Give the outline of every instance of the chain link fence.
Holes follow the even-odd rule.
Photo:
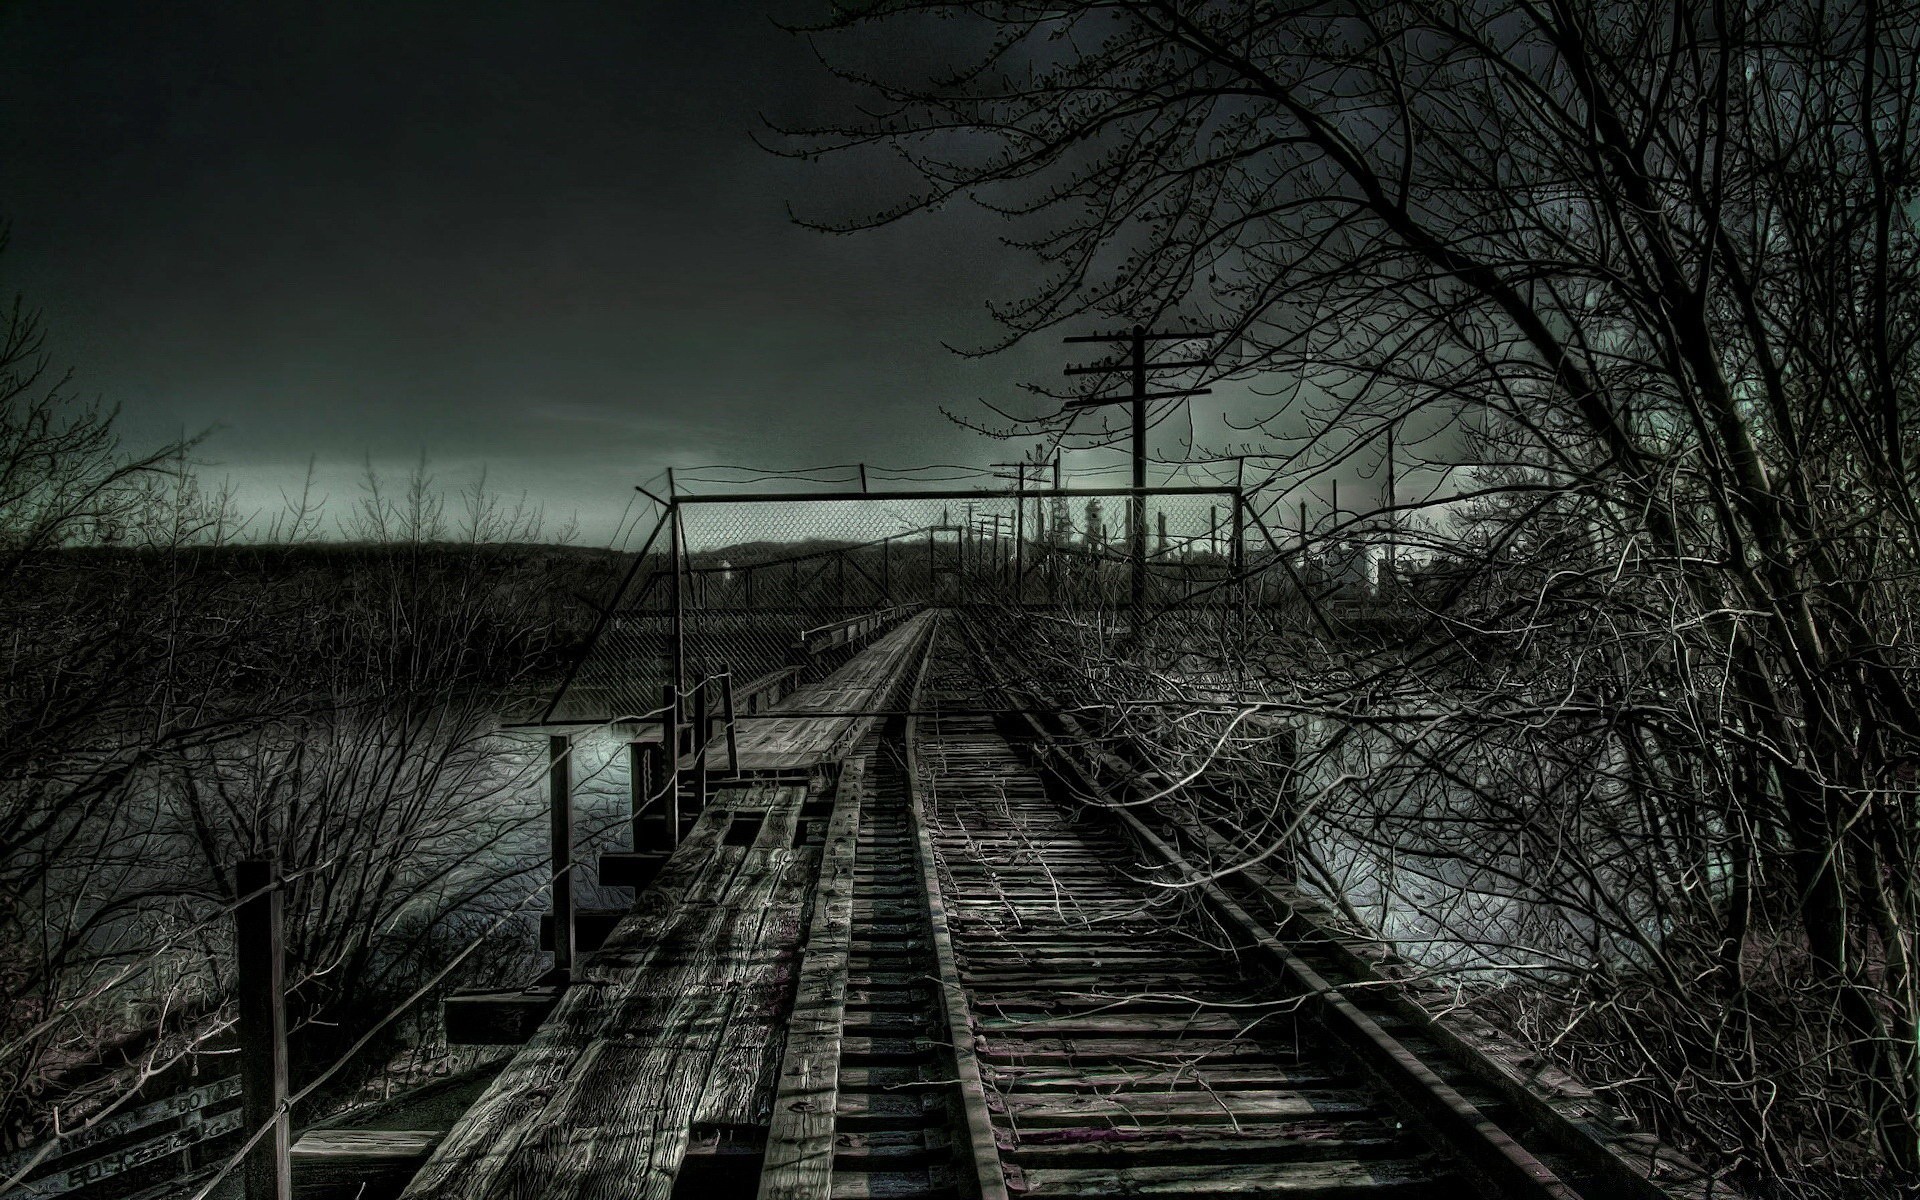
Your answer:
[[[830,671],[868,637],[920,607],[1009,608],[1027,619],[1114,630],[1161,623],[1173,613],[1228,609],[1241,602],[1251,533],[1240,494],[1233,488],[1147,488],[1137,498],[1125,489],[931,492],[679,498],[660,522],[604,616],[590,649],[545,714],[548,721],[604,721],[657,709],[664,686],[677,678],[686,686],[727,671],[743,704],[778,681],[806,682]],[[1136,535],[1142,572],[1133,571]]]

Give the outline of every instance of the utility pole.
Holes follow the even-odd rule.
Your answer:
[[[1395,575],[1395,546],[1397,530],[1397,492],[1395,450],[1395,424],[1389,424],[1386,431],[1386,494],[1387,524],[1384,566],[1377,592],[1384,592],[1398,584]]]
[[[1051,501],[1051,540],[1048,544],[1047,557],[1048,604],[1057,607],[1059,603],[1059,578],[1062,567],[1060,549],[1064,546],[1071,523],[1066,500],[1062,493],[1062,469],[1060,453],[1057,448],[1051,463],[1054,495]]]
[[[1125,369],[1131,376],[1131,392],[1126,396],[1090,397],[1065,401],[1064,412],[1123,403],[1131,405],[1132,445],[1132,493],[1129,499],[1130,579],[1131,630],[1137,639],[1143,623],[1146,593],[1146,524],[1145,517],[1147,402],[1154,400],[1187,397],[1211,393],[1206,387],[1149,393],[1147,387],[1148,372],[1211,367],[1215,360],[1211,358],[1149,364],[1146,351],[1147,342],[1182,342],[1215,336],[1215,331],[1173,332],[1151,332],[1136,323],[1129,332],[1065,337],[1065,343],[1125,344],[1130,350],[1128,359],[1066,368],[1065,375],[1112,375]]]
[[[1027,466],[1032,465],[1023,460],[1019,462],[989,464],[996,468],[1013,468],[1014,474],[996,471],[994,477],[1015,480],[1016,507],[1014,521],[1014,556],[1013,595],[1016,606],[1022,602],[1024,591],[1025,495],[1024,491]]]

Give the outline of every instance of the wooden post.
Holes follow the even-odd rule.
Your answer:
[[[739,773],[737,754],[737,745],[732,665],[727,663],[722,679],[722,700],[725,734],[727,746],[728,776],[737,777]]]
[[[651,848],[643,846],[642,821],[645,814],[659,795],[659,746],[651,742],[635,741],[628,744],[630,773],[629,787],[630,797],[631,848],[635,851]]]
[[[666,843],[669,848],[677,846],[680,839],[679,822],[680,699],[678,690],[672,682],[663,686],[663,728],[662,815],[666,825]]]
[[[708,681],[703,677],[693,688],[693,715],[694,795],[693,810],[697,812],[704,811],[708,797],[708,769],[707,748],[710,732]]]
[[[549,741],[550,856],[553,877],[551,893],[553,964],[555,977],[563,981],[572,980],[575,961],[575,931],[572,876],[574,821],[571,799],[570,738],[566,735],[551,735]]]
[[[269,860],[244,860],[235,865],[235,886],[243,899],[235,911],[238,1005],[244,1132],[249,1135],[263,1128],[268,1129],[247,1153],[244,1166],[245,1200],[291,1200],[288,1071],[284,985],[283,894]]]

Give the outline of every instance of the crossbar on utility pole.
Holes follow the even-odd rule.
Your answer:
[[[246,1153],[243,1174],[246,1200],[291,1200],[287,1032],[284,999],[283,893],[270,860],[250,859],[235,864],[235,885],[241,900],[235,910],[237,993],[244,1130],[266,1130]]]

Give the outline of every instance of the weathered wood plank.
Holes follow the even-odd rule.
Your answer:
[[[126,1147],[97,1154],[21,1185],[7,1193],[7,1200],[36,1200],[43,1197],[62,1196],[133,1169],[173,1156],[194,1145],[239,1130],[243,1123],[242,1111],[236,1108],[146,1139]]]
[[[1038,1168],[1134,1168],[1204,1164],[1302,1162],[1336,1159],[1368,1160],[1418,1152],[1418,1142],[1406,1132],[1381,1122],[1304,1120],[1256,1126],[1257,1132],[1227,1131],[1228,1136],[1208,1139],[1204,1131],[1181,1128],[1108,1130],[1084,1128],[1032,1131],[1006,1154],[1028,1172]]]
[[[1406,1194],[1428,1196],[1444,1194],[1435,1187],[1434,1164],[1429,1157],[1372,1161],[1337,1160],[1324,1162],[1158,1166],[1132,1168],[1038,1169],[1025,1171],[1026,1195],[1035,1197],[1106,1195],[1191,1197],[1209,1195],[1267,1196],[1303,1195],[1316,1197]]]
[[[0,1178],[10,1177],[31,1163],[43,1169],[52,1165],[60,1158],[90,1146],[102,1144],[150,1125],[181,1116],[238,1096],[241,1088],[240,1076],[232,1075],[177,1094],[143,1104],[64,1135],[52,1144],[33,1147],[0,1158]]]
[[[778,993],[779,939],[795,940],[806,870],[795,872],[791,840],[804,787],[766,784],[747,789],[709,809],[630,916],[587,961],[553,1015],[446,1140],[407,1190],[410,1197],[502,1197],[616,1194],[666,1197],[701,1101],[718,1068],[747,1076],[756,1065],[725,1067],[745,1054],[767,1052],[764,1029],[756,1044],[728,1041],[727,1031],[743,1002],[764,1007]],[[751,807],[767,814],[752,847],[725,845],[733,807]]]
[[[444,1137],[443,1130],[388,1130],[331,1128],[306,1132],[292,1146],[291,1157],[293,1193],[297,1200],[318,1200],[335,1197],[345,1200],[395,1195]]]
[[[932,616],[924,613],[915,615],[881,637],[824,680],[801,689],[774,706],[770,711],[792,715],[786,719],[765,719],[743,722],[735,746],[740,771],[748,772],[806,770],[844,755],[867,725],[861,716],[810,716],[810,712],[844,714],[876,707],[898,680],[906,660],[918,646]],[[710,762],[722,762],[725,751],[722,738],[714,738],[707,747]]]
[[[443,1000],[442,1013],[445,1035],[450,1045],[525,1045],[551,1013],[559,1000],[560,988],[539,986],[513,991],[455,993]]]
[[[1152,1089],[1093,1095],[1061,1092],[1008,1093],[996,1101],[1021,1129],[1096,1125],[1120,1128],[1175,1124],[1187,1126],[1236,1125],[1334,1115],[1379,1116],[1384,1107],[1351,1089],[1321,1089],[1304,1088],[1273,1091],[1175,1091]]]
[[[848,988],[848,954],[859,823],[865,788],[865,762],[855,759],[842,772],[824,847],[797,995],[788,1030],[786,1050],[770,1121],[767,1151],[758,1194],[761,1200],[825,1200],[832,1195],[835,1125],[842,1032]]]

